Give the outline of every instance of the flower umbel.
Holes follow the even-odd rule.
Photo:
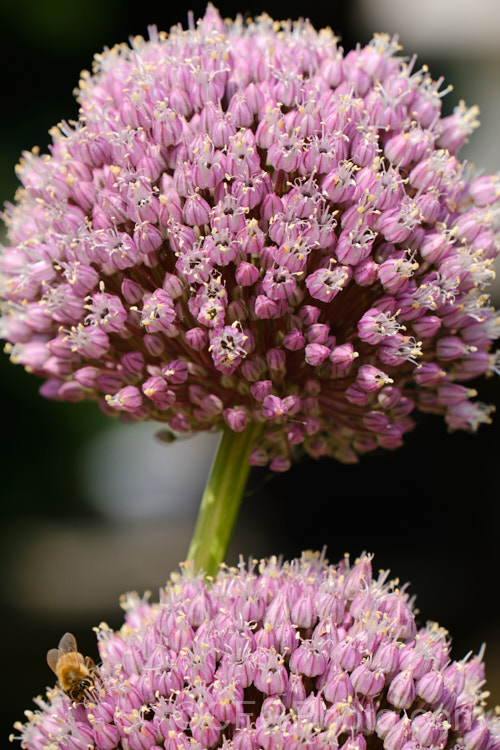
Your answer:
[[[138,38],[96,56],[93,73],[83,72],[79,87],[80,119],[53,128],[50,154],[26,153],[17,171],[23,187],[5,213],[10,243],[1,254],[2,333],[13,361],[46,379],[41,392],[52,399],[97,399],[104,411],[130,420],[155,419],[181,432],[224,427],[238,432],[255,422],[264,424],[249,461],[285,470],[297,446],[313,456],[332,455],[346,463],[377,447],[396,448],[413,423],[409,415],[415,407],[443,415],[451,428],[473,429],[490,419],[490,407],[472,400],[476,393],[460,383],[498,369],[498,356],[490,351],[500,327],[484,289],[494,276],[492,264],[497,252],[499,177],[476,176],[455,155],[477,123],[475,110],[461,104],[450,117],[441,117],[441,92],[424,67],[416,71],[414,59],[399,58],[397,41],[384,35],[345,55],[330,30],[316,32],[307,21],[275,23],[265,15],[254,21],[223,21],[211,5],[202,19],[185,31],[178,25],[168,36],[151,27],[149,41]]]
[[[498,719],[484,709],[482,655],[451,661],[448,633],[434,622],[417,629],[409,595],[384,573],[372,577],[371,557],[365,554],[351,566],[347,557],[337,566],[327,564],[322,555],[309,553],[285,565],[274,559],[220,570],[211,587],[187,565],[160,593],[159,604],[131,594],[124,598],[125,624],[115,633],[103,624],[97,629],[101,662],[93,694],[76,704],[58,688],[49,691],[25,724],[16,725],[24,749],[37,750],[44,748],[111,750],[119,746],[131,750],[226,748],[276,750],[336,750],[413,750],[457,748],[472,750],[499,750],[500,728]]]

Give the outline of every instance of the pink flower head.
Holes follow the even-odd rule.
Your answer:
[[[497,749],[500,738],[498,718],[484,709],[484,668],[481,655],[452,661],[448,633],[434,622],[417,629],[410,596],[397,581],[389,581],[387,571],[372,575],[371,556],[364,554],[352,565],[347,557],[338,565],[329,565],[320,554],[304,553],[301,559],[281,564],[276,558],[233,568],[222,567],[211,585],[186,564],[161,593],[158,604],[131,594],[124,599],[125,623],[116,633],[103,623],[98,630],[99,661],[93,689],[77,704],[57,687],[48,691],[46,699],[36,698],[38,710],[26,712],[27,722],[15,724],[24,749],[69,750],[91,747],[97,750],[160,748],[290,749],[329,750],[342,747],[363,750],[368,746],[382,750],[465,748],[472,750]]]
[[[177,25],[166,35],[151,27],[149,41],[139,38],[101,54],[79,85],[80,120],[53,128],[50,154],[25,153],[17,171],[23,187],[4,213],[9,240],[0,257],[2,309],[1,331],[13,359],[47,380],[42,392],[51,398],[98,401],[106,412],[131,420],[154,419],[187,432],[227,426],[237,431],[253,421],[264,425],[250,460],[286,469],[296,449],[349,462],[378,447],[397,447],[414,424],[409,414],[415,408],[442,414],[453,429],[473,429],[490,419],[490,407],[475,401],[469,388],[450,401],[448,386],[498,369],[498,357],[490,350],[500,331],[500,322],[484,290],[493,277],[492,263],[498,251],[499,177],[476,176],[455,155],[477,124],[476,111],[461,104],[452,115],[442,118],[439,84],[401,56],[396,40],[382,34],[345,55],[331,31],[316,32],[307,21],[275,23],[270,19],[224,21],[210,4],[203,18],[186,30]],[[126,354],[140,355],[132,368],[123,365]],[[264,398],[256,383],[271,384]]]

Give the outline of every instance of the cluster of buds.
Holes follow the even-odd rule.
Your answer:
[[[410,414],[414,408],[443,415],[451,429],[473,429],[490,419],[491,407],[473,400],[477,392],[462,383],[499,369],[499,357],[490,349],[500,330],[499,320],[484,289],[494,276],[500,185],[498,176],[478,176],[455,155],[477,124],[476,111],[460,104],[450,116],[441,117],[441,83],[399,53],[398,41],[383,34],[344,55],[331,31],[316,32],[307,21],[276,23],[265,15],[254,21],[223,21],[211,5],[202,19],[187,30],[175,26],[168,36],[151,27],[149,41],[138,38],[96,56],[93,74],[84,71],[79,87],[80,119],[53,128],[50,154],[25,153],[17,171],[23,187],[4,213],[10,239],[0,258],[3,335],[12,359],[46,380],[40,391],[50,399],[97,400],[104,411],[131,420],[156,419],[178,433],[225,427],[237,432],[258,421],[264,426],[249,461],[284,471],[296,450],[349,462],[378,447],[396,448],[413,424]]]
[[[211,585],[186,565],[160,593],[159,604],[131,594],[124,599],[125,623],[117,633],[102,624],[97,632],[101,662],[93,691],[77,704],[59,689],[49,691],[47,700],[37,699],[39,710],[28,713],[28,723],[17,725],[23,749],[34,750],[115,750],[209,750],[367,750],[500,750],[500,720],[484,709],[484,670],[481,655],[451,660],[448,633],[434,622],[418,630],[409,594],[388,578],[388,572],[372,576],[371,557],[365,554],[351,566],[348,556],[337,566],[327,564],[322,555],[309,553],[285,565],[274,559],[235,568],[222,568]]]

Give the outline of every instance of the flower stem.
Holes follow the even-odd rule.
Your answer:
[[[262,431],[262,424],[252,423],[242,432],[235,432],[226,426],[223,430],[222,435],[201,503],[196,525],[188,553],[188,560],[193,562],[195,570],[203,570],[206,575],[212,576],[216,574],[224,558],[245,489],[250,469],[248,458],[254,439]]]

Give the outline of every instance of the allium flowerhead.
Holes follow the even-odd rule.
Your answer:
[[[313,456],[330,455],[348,462],[377,447],[395,448],[412,425],[413,408],[443,414],[450,428],[472,429],[489,420],[490,407],[472,400],[476,393],[461,383],[499,368],[490,344],[499,334],[499,320],[483,290],[494,276],[500,189],[499,176],[478,176],[455,155],[476,125],[476,111],[460,104],[450,116],[442,117],[440,83],[399,53],[398,41],[382,34],[345,55],[330,30],[316,32],[307,21],[275,23],[265,15],[255,21],[223,21],[211,5],[202,19],[187,30],[175,26],[168,36],[151,28],[149,41],[138,38],[96,56],[93,73],[83,72],[78,93],[80,119],[54,127],[49,155],[26,153],[17,171],[23,187],[5,213],[10,243],[0,258],[4,304],[2,328],[12,359],[45,379],[42,394],[55,399],[99,401],[105,411],[131,420],[156,419],[183,433],[224,426],[239,432],[252,422],[263,422],[263,434],[250,459],[283,470],[297,445]]]
[[[337,566],[327,564],[322,556],[309,554],[282,565],[276,559],[220,570],[211,586],[187,567],[160,592],[160,602],[153,604],[132,594],[124,600],[125,623],[117,633],[102,624],[98,631],[100,663],[93,693],[77,704],[58,689],[50,690],[46,700],[37,699],[39,710],[28,714],[27,724],[16,726],[25,749],[75,750],[125,748],[129,750],[207,750],[214,748],[242,750],[413,750],[497,750],[500,746],[500,721],[483,708],[484,667],[480,655],[452,661],[448,633],[435,623],[417,627],[409,594],[384,572],[373,578],[370,555],[363,555],[352,567],[347,558]]]

